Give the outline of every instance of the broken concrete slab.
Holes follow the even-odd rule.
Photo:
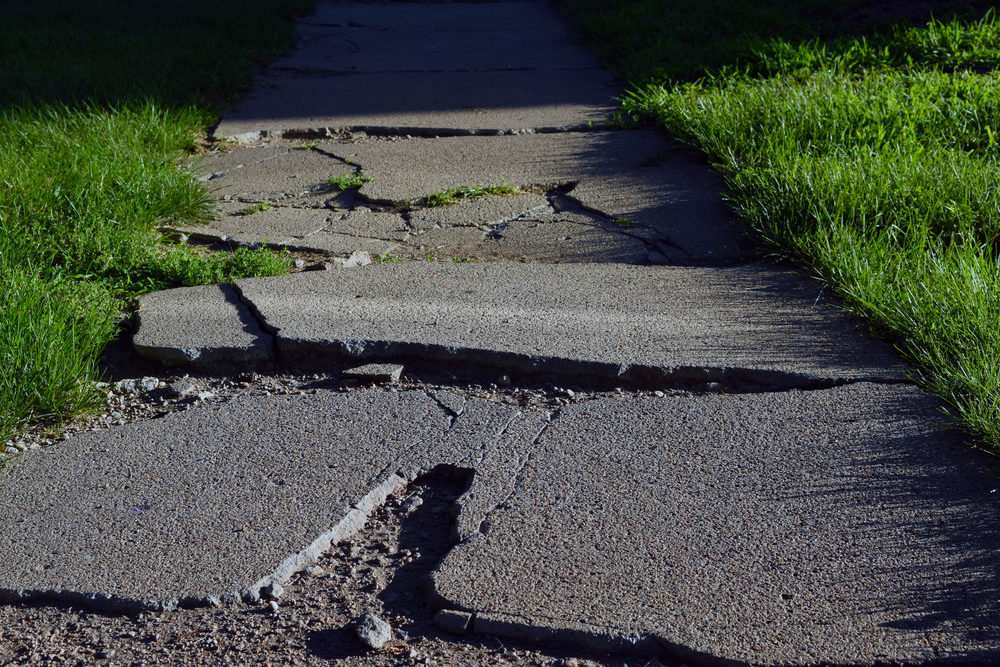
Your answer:
[[[264,201],[276,203],[307,205],[322,207],[325,201],[338,195],[340,191],[329,180],[353,169],[342,161],[319,151],[302,148],[289,148],[285,143],[274,146],[267,145],[235,147],[218,157],[227,164],[242,166],[214,172],[207,184],[214,197],[222,201],[226,196],[250,203]],[[214,163],[202,163],[200,168],[204,174],[213,169],[218,169],[221,165]]]
[[[428,224],[443,226],[493,226],[513,219],[552,210],[547,199],[544,195],[532,193],[517,193],[519,194],[488,196],[460,201],[452,205],[415,209],[409,214],[415,228],[426,228]]]
[[[475,247],[467,250],[472,256],[484,259],[499,258],[518,261],[541,262],[588,262],[638,264],[645,263],[649,254],[649,249],[643,242],[605,224],[596,223],[593,219],[583,215],[563,214],[534,216],[506,223],[491,233]]]
[[[351,358],[377,361],[436,360],[584,377],[601,377],[640,384],[698,386],[722,381],[727,388],[808,386],[866,379],[903,380],[906,370],[888,345],[862,335],[855,321],[820,298],[821,286],[789,272],[762,265],[731,269],[698,269],[598,264],[535,265],[518,263],[407,262],[359,269],[237,281],[240,291],[269,330],[274,332],[281,362],[292,366],[317,367]]]
[[[391,241],[398,243],[407,241],[410,237],[411,229],[402,215],[397,213],[374,211],[362,208],[358,208],[343,217],[332,217],[324,229],[325,232]]]
[[[165,365],[193,367],[200,370],[253,369],[268,367],[274,364],[273,338],[261,329],[257,321],[232,287],[222,284],[169,290],[140,296],[137,314],[138,327],[133,339],[133,347],[143,357]]]
[[[564,408],[538,442],[506,501],[490,513],[489,528],[450,551],[432,578],[435,592],[453,608],[474,613],[474,630],[516,637],[571,640],[606,650],[662,651],[676,661],[716,664],[921,664],[944,659],[977,662],[1000,652],[1000,534],[993,459],[970,452],[957,435],[939,430],[939,402],[912,387],[859,384],[827,390],[726,396],[601,399]]]
[[[300,243],[296,243],[296,248],[304,250],[343,256],[347,258],[355,253],[364,252],[374,256],[390,254],[396,251],[399,246],[397,242],[385,239],[362,237],[349,234],[342,234],[326,230],[322,230],[309,236]]]
[[[410,134],[483,133],[566,130],[603,122],[617,108],[612,99],[618,92],[613,78],[603,70],[568,70],[560,71],[374,73],[290,78],[276,74],[264,76],[255,90],[220,122],[213,132],[216,138],[251,136],[256,133],[278,136],[308,133],[319,134],[368,129],[403,135]]]
[[[565,23],[544,3],[496,3],[435,5],[419,7],[393,6],[341,6],[335,9],[323,7],[299,25],[296,48],[286,57],[274,62],[272,68],[305,73],[321,71],[354,72],[415,71],[457,71],[593,69],[598,65],[593,55],[572,42],[565,29]]]
[[[632,235],[680,249],[674,258],[677,263],[701,265],[728,265],[747,261],[752,245],[721,199],[722,183],[705,166],[679,150],[665,156],[669,146],[664,136],[653,131],[621,131],[487,137],[457,137],[357,144],[324,144],[324,150],[360,165],[375,180],[360,187],[360,195],[384,203],[414,201],[430,193],[456,187],[502,185],[548,187],[575,184],[568,196],[612,220],[621,219]],[[413,170],[411,164],[435,164],[434,170]]]
[[[329,226],[330,211],[325,209],[277,206],[262,210],[255,210],[255,205],[241,202],[219,202],[220,217],[204,225],[172,226],[170,230],[182,232],[196,240],[233,242],[242,245],[253,245],[265,243],[278,246],[301,247],[308,236]]]
[[[419,442],[434,442],[449,425],[448,415],[425,392],[375,392],[324,392],[303,396],[238,397],[224,404],[206,405],[159,419],[81,435],[50,449],[33,452],[5,470],[0,522],[6,543],[0,553],[0,601],[48,599],[118,611],[231,602],[253,597],[273,580],[282,583],[337,541],[363,525],[366,515],[405,480],[392,474],[392,462]]]

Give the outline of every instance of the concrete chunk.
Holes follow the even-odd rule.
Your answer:
[[[789,272],[760,265],[735,269],[696,269],[597,264],[536,265],[513,263],[406,262],[365,267],[348,272],[322,272],[239,281],[238,286],[270,328],[280,331],[275,339],[284,363],[314,367],[353,358],[375,361],[440,360],[574,375],[606,377],[637,383],[695,385],[722,381],[729,390],[865,379],[903,379],[906,370],[887,345],[862,335],[850,317],[819,300],[820,286]]]
[[[22,456],[18,464],[5,470],[0,525],[5,547],[0,552],[0,599],[51,599],[73,602],[86,596],[88,605],[116,611],[173,607],[182,602],[239,596],[254,600],[312,563],[332,544],[362,527],[369,512],[403,482],[400,477],[376,478],[415,443],[435,441],[450,425],[443,409],[423,392],[390,393],[358,391],[345,394],[326,391],[304,396],[246,397],[73,438],[55,447]]]
[[[193,367],[201,370],[259,368],[273,364],[273,338],[262,330],[246,305],[241,302],[233,288],[222,285],[171,289],[140,297],[138,313],[139,324],[133,339],[133,346],[140,355],[164,365]]]
[[[681,659],[724,664],[923,664],[944,655],[975,661],[1000,652],[1000,556],[994,460],[970,452],[958,436],[939,429],[938,402],[913,387],[858,384],[831,390],[682,398],[606,398],[566,407],[540,439],[508,499],[490,514],[490,531],[455,547],[432,576],[442,605],[474,611],[476,631],[531,639],[572,641],[621,650],[630,641],[641,652],[666,652]]]

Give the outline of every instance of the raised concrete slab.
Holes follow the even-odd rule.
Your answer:
[[[280,362],[298,367],[331,364],[349,358],[380,360],[447,360],[533,371],[604,377],[650,384],[725,382],[728,388],[762,386],[772,387],[869,379],[902,379],[906,370],[887,345],[864,336],[850,317],[819,299],[819,285],[788,272],[761,265],[735,269],[692,269],[601,264],[536,265],[517,263],[406,262],[351,270],[238,281],[240,291],[269,331],[274,331]]]
[[[663,157],[670,148],[662,135],[648,130],[489,137],[462,137],[322,145],[325,151],[357,164],[374,180],[361,187],[360,194],[378,202],[414,201],[432,192],[463,186],[513,185],[546,187],[575,184],[569,195],[587,207],[630,225],[629,233],[679,249],[674,261],[684,264],[733,264],[747,261],[751,244],[721,199],[722,183],[704,166],[679,150]],[[435,169],[413,169],[414,164],[433,164]]]
[[[569,39],[563,21],[544,3],[501,2],[473,4],[460,3],[417,6],[404,4],[349,6],[319,6],[315,14],[299,24],[297,46],[290,55],[274,63],[273,68],[304,72],[325,71],[348,72],[421,71],[484,71],[510,69],[521,70],[596,69],[596,59]]]
[[[488,235],[473,251],[477,257],[537,262],[589,262],[637,264],[645,263],[649,255],[649,250],[642,242],[606,225],[599,224],[586,216],[566,213],[538,216],[509,222]]]
[[[0,523],[5,543],[0,555],[0,600],[51,599],[120,611],[237,601],[240,596],[252,598],[271,581],[285,581],[336,541],[359,529],[372,508],[384,502],[385,494],[403,483],[392,463],[420,442],[436,443],[450,424],[448,414],[425,392],[386,393],[375,391],[347,393],[324,392],[303,396],[242,397],[220,405],[201,407],[154,420],[82,435],[50,449],[33,452],[5,471]]]
[[[503,503],[491,511],[487,528],[453,549],[432,577],[441,604],[475,613],[472,630],[524,638],[566,639],[608,650],[666,651],[669,658],[690,664],[923,664],[932,662],[989,663],[1000,651],[1000,534],[993,459],[973,454],[953,435],[937,430],[937,402],[913,387],[862,384],[822,391],[686,398],[603,399],[564,408],[540,438]]]
[[[251,369],[273,365],[274,359],[273,337],[264,332],[233,288],[222,285],[213,285],[178,289],[148,294],[139,299],[137,330],[133,338],[133,346],[140,355],[167,365],[193,367],[203,370],[230,369],[234,368]]]
[[[287,78],[279,72],[262,77],[254,91],[218,124],[214,137],[240,137],[262,132],[278,136],[286,131],[341,131],[357,129],[374,129],[400,134],[422,134],[519,132],[527,130],[554,131],[602,123],[616,108],[612,98],[620,92],[609,74],[601,70],[568,70],[555,72],[542,71],[409,73],[399,72]]]

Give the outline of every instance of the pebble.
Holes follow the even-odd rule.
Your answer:
[[[196,393],[197,389],[193,383],[185,379],[178,379],[168,385],[168,394],[178,398],[188,396]]]
[[[359,639],[367,646],[372,649],[381,649],[392,637],[392,628],[388,623],[371,613],[366,613],[361,619],[356,628],[356,633]]]
[[[267,604],[269,610],[272,615],[277,615],[278,611],[279,611],[279,607],[278,603],[274,600],[270,600]]]

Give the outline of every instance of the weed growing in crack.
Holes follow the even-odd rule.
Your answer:
[[[614,223],[624,228],[630,228],[634,226],[634,222],[626,218],[622,217],[618,217],[614,219]]]
[[[507,195],[519,193],[521,189],[510,185],[502,184],[495,186],[461,186],[434,192],[423,198],[420,202],[424,207],[437,207],[451,205],[463,199],[471,199],[494,195]]]
[[[354,172],[346,172],[329,180],[330,184],[335,186],[342,191],[346,191],[359,188],[366,183],[374,181],[374,177],[366,176],[359,170]]]
[[[318,146],[318,141],[311,141],[309,142],[305,142],[296,146],[296,150],[312,150]]]
[[[265,211],[271,210],[273,207],[268,201],[263,201],[250,207],[237,211],[237,215],[246,216]]]
[[[373,263],[379,264],[386,263],[400,263],[404,261],[402,257],[397,255],[385,254],[378,254],[373,257]]]
[[[456,255],[452,261],[456,263],[475,263],[477,260],[470,258],[464,258]]]

